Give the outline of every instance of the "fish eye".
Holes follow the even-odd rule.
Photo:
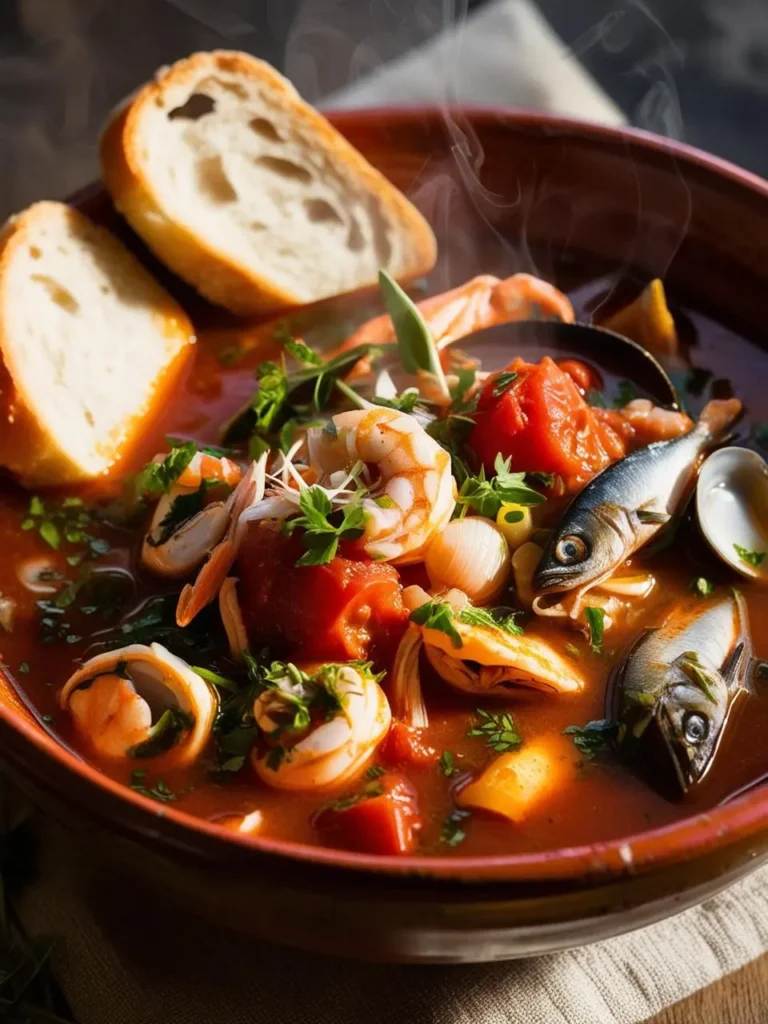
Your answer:
[[[706,717],[700,714],[692,712],[688,712],[683,719],[683,730],[686,741],[692,744],[698,744],[702,742],[707,738],[709,731],[709,723]]]
[[[582,538],[575,535],[569,535],[560,539],[557,544],[555,550],[555,557],[561,564],[570,565],[581,561],[586,558],[588,553],[586,544]]]

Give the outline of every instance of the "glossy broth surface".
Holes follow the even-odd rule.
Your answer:
[[[736,578],[714,560],[690,528],[681,543],[646,561],[641,555],[635,562],[652,570],[659,583],[645,604],[642,625],[608,636],[604,653],[593,654],[585,637],[539,621],[527,627],[540,635],[575,644],[589,685],[576,697],[555,697],[524,691],[483,706],[511,710],[524,742],[544,734],[553,736],[566,770],[564,784],[521,826],[475,812],[460,847],[454,848],[442,841],[444,820],[454,807],[454,790],[494,756],[480,739],[468,736],[478,701],[454,691],[425,672],[425,696],[430,716],[429,743],[454,755],[457,773],[447,778],[436,765],[406,772],[417,791],[423,821],[418,848],[423,853],[474,855],[539,851],[620,837],[669,823],[694,811],[712,807],[768,773],[768,691],[748,696],[736,708],[712,768],[702,785],[684,802],[671,802],[607,754],[587,760],[562,730],[606,716],[606,693],[613,664],[641,628],[657,625],[677,602],[693,600],[689,587],[692,577],[704,575],[722,588],[738,584],[748,603],[756,657],[768,659],[768,590]],[[80,742],[56,699],[60,688],[107,625],[98,610],[84,616],[78,609],[62,611],[60,635],[46,643],[40,629],[39,594],[31,594],[18,575],[31,558],[44,558],[68,580],[77,572],[67,561],[68,548],[53,552],[32,530],[22,530],[30,496],[9,483],[0,505],[0,537],[6,557],[0,577],[1,594],[17,603],[13,630],[1,637],[3,661],[53,732],[90,761],[95,758]],[[226,354],[234,336],[202,336],[190,375],[145,448],[120,470],[126,476],[153,454],[165,433],[211,443],[218,439],[220,426],[253,393],[253,366],[274,354],[267,343],[233,365]],[[263,785],[247,768],[226,784],[212,781],[204,763],[189,770],[160,772],[177,808],[213,821],[258,810],[262,813],[261,834],[308,843],[320,842],[312,818],[319,807],[338,793],[290,794]],[[731,390],[747,405],[747,418],[738,426],[739,438],[748,437],[752,424],[748,415],[759,410],[768,376],[768,357],[762,349],[697,312],[685,312],[695,343],[691,351],[693,363],[709,372],[699,395],[688,395],[692,413],[699,410],[708,396]],[[97,532],[109,540],[112,550],[98,559],[98,567],[117,566],[131,574],[136,588],[130,604],[135,609],[153,594],[178,591],[178,584],[159,583],[137,566],[145,522],[131,529],[100,528]],[[571,293],[578,314],[594,306],[606,283],[603,279],[581,285]],[[101,762],[100,769],[127,784],[136,766]],[[104,496],[109,483],[81,492],[85,501]],[[158,774],[147,761],[145,785],[152,787]],[[342,786],[341,796],[356,787]]]

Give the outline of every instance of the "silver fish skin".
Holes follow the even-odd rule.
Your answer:
[[[747,690],[747,677],[753,661],[747,610],[743,597],[736,592],[713,600],[693,599],[674,610],[660,627],[643,632],[614,675],[611,714],[620,722],[619,749],[651,775],[683,794],[704,777],[712,763],[730,711],[738,694]]]
[[[714,400],[707,404],[697,424],[686,434],[639,449],[609,466],[590,481],[569,505],[560,524],[548,542],[532,581],[534,590],[541,594],[594,586],[611,575],[635,551],[644,545],[680,509],[694,484],[701,456],[720,441],[729,426],[741,413],[741,404],[735,398],[722,401]]]

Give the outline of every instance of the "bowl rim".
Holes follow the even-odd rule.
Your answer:
[[[223,852],[237,848],[250,862],[260,856],[351,874],[379,875],[401,880],[414,877],[421,882],[502,883],[560,883],[573,886],[587,878],[610,882],[694,860],[749,839],[768,828],[768,786],[758,786],[725,803],[670,824],[603,842],[562,847],[541,852],[477,856],[373,855],[254,835],[242,835],[168,805],[161,805],[114,780],[63,747],[37,724],[23,708],[0,702],[0,724],[20,736],[40,763],[50,759],[55,770],[35,774],[36,785],[49,791],[64,789],[74,775],[101,795],[104,812],[98,815],[113,828],[162,842],[164,823],[184,838],[184,847],[189,850],[195,837]],[[636,128],[607,125],[539,112],[500,106],[451,106],[423,105],[411,107],[389,106],[324,112],[336,127],[397,123],[416,127],[426,121],[439,124],[454,115],[476,123],[551,133],[553,137],[575,134],[588,143],[622,145],[648,156],[668,155],[692,168],[768,199],[768,182],[728,161],[688,145]],[[74,203],[95,192],[97,185],[88,185],[69,200]],[[8,758],[25,770],[23,753]],[[128,804],[134,810],[130,822],[120,812]]]

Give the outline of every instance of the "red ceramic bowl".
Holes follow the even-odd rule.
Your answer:
[[[161,807],[101,775],[44,735],[10,693],[0,694],[0,751],[14,778],[42,809],[65,824],[85,855],[104,857],[153,882],[210,917],[275,940],[330,952],[383,960],[460,961],[500,959],[550,951],[610,936],[676,912],[716,892],[764,859],[768,850],[768,788],[759,787],[724,806],[668,827],[610,842],[532,855],[381,858],[229,833],[168,806]],[[673,298],[755,336],[761,333],[768,285],[768,183],[702,152],[646,134],[503,110],[348,112],[334,117],[335,124],[377,166],[420,204],[438,232],[442,256],[432,284],[439,290],[479,272],[534,271],[560,284],[630,268],[642,277],[663,276]],[[115,216],[102,192],[92,189],[77,200],[87,212],[114,226]],[[763,399],[756,385],[752,405]]]

